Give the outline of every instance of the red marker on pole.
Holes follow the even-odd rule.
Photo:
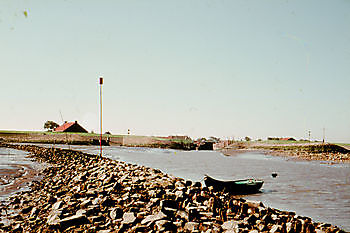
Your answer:
[[[103,81],[103,77],[101,77],[99,78],[100,92],[100,155],[102,158],[102,89]]]

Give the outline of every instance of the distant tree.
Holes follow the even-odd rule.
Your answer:
[[[199,138],[195,141],[202,142],[206,142],[208,140],[206,138],[202,137],[203,138]]]
[[[220,142],[220,138],[219,138],[212,136],[210,138],[209,136],[209,141],[212,141],[216,143]]]
[[[53,121],[46,121],[44,125],[44,129],[53,130],[59,126],[58,124]]]
[[[251,141],[251,138],[247,136],[245,137],[245,141]]]
[[[107,132],[104,133],[110,135],[111,135],[111,132],[107,131]]]

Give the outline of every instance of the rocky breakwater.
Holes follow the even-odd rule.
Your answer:
[[[9,223],[0,225],[1,231],[38,232],[203,232],[342,232],[342,230],[329,224],[313,222],[311,218],[298,216],[294,213],[282,211],[266,207],[260,202],[250,201],[236,198],[227,194],[213,192],[210,188],[202,187],[201,183],[188,181],[165,174],[155,169],[125,163],[69,150],[40,148],[35,146],[24,146],[6,145],[11,147],[32,152],[32,156],[41,161],[48,162],[52,165],[43,171],[44,175],[42,180],[31,185],[31,190],[19,193],[10,198],[8,205],[1,206],[3,218],[6,212]]]

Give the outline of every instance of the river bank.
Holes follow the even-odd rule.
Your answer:
[[[55,145],[59,144],[76,145],[99,145],[100,135],[93,133],[52,132],[48,132],[12,131],[0,131],[0,142],[9,143],[28,143],[51,144]],[[102,134],[102,145],[114,145],[134,147],[164,148],[186,150],[192,150],[196,149],[196,144],[190,139],[179,139],[175,136],[171,137],[143,136],[133,135],[122,135]]]
[[[266,207],[260,202],[249,201],[220,193],[215,193],[198,183],[194,183],[162,173],[158,170],[125,163],[79,152],[67,150],[42,148],[35,146],[7,145],[12,148],[30,151],[33,157],[40,161],[51,163],[51,166],[45,169],[43,179],[39,182],[33,182],[31,190],[14,195],[7,206],[0,207],[9,213],[10,224],[0,226],[5,231],[27,231],[36,232],[61,231],[92,232],[96,231],[107,232],[141,232],[155,231],[192,232],[221,232],[225,231],[232,232],[342,232],[339,228],[327,224],[313,222],[311,218],[298,216],[294,213],[279,210]],[[2,218],[6,217],[3,210]]]
[[[350,163],[350,150],[344,147],[333,144],[319,144],[321,143],[313,144],[278,144],[256,143],[241,143],[237,144],[234,144],[229,147],[219,150],[224,154],[230,156],[236,155],[240,153],[252,152],[257,151],[276,156],[282,156],[289,157],[295,159],[305,160],[310,161],[310,160],[325,161],[332,163]]]
[[[15,192],[28,189],[28,183],[35,179],[40,179],[40,168],[43,167],[43,164],[39,164],[27,157],[27,152],[6,148],[0,147],[0,201],[3,201],[7,197]]]

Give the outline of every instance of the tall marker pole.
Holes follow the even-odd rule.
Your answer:
[[[323,127],[323,143],[325,143],[325,127]]]
[[[102,158],[102,87],[103,83],[103,79],[102,75],[99,79],[100,91],[100,155]]]

